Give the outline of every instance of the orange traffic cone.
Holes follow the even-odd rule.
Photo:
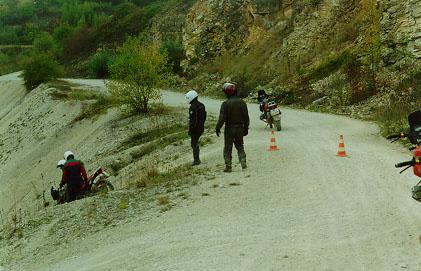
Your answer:
[[[275,151],[279,150],[279,149],[276,144],[276,141],[275,134],[274,130],[271,131],[272,137],[271,135],[270,145],[268,151]]]
[[[347,157],[347,155],[345,149],[344,139],[343,135],[340,135],[339,143],[339,147],[338,151],[337,156],[342,157]]]

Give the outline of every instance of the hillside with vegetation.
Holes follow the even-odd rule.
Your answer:
[[[160,43],[161,52],[166,52],[174,77],[171,81],[175,88],[193,87],[212,95],[218,92],[218,87],[223,81],[230,80],[237,82],[244,97],[255,92],[258,88],[265,87],[281,102],[305,107],[311,110],[328,111],[351,115],[355,117],[372,118],[386,122],[386,127],[399,122],[398,127],[403,125],[402,117],[412,110],[420,107],[421,54],[419,21],[421,14],[420,1],[398,1],[380,2],[372,0],[350,1],[311,0],[195,1],[158,0],[150,1],[65,1],[61,0],[31,1],[7,1],[1,1],[0,65],[2,74],[26,68],[32,70],[47,66],[46,78],[36,78],[35,83],[28,83],[30,88],[53,77],[66,76],[101,78],[109,78],[111,66],[119,49],[128,37],[139,37],[146,42]]]
[[[2,74],[23,68],[26,59],[31,58],[35,54],[47,55],[52,60],[65,67],[64,71],[66,76],[105,77],[109,74],[107,68],[111,63],[116,50],[128,37],[142,34],[149,39],[147,34],[159,18],[159,14],[169,12],[169,10],[186,10],[191,5],[191,1],[103,1],[53,0],[49,1],[17,1],[0,1],[0,28],[0,62]],[[162,49],[168,51],[176,67],[180,57],[181,44],[180,37],[170,34],[161,36]],[[29,45],[33,45],[33,50],[25,48]]]

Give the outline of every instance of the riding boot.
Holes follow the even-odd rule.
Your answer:
[[[228,173],[232,172],[232,168],[231,165],[226,165],[225,170],[224,168],[224,172]]]
[[[225,163],[225,167],[224,172],[232,172],[232,158],[229,153],[225,153],[224,156]]]
[[[194,163],[193,161],[192,166],[195,166],[201,164],[201,161],[199,157],[200,151],[198,148],[197,149],[193,149],[193,153]]]
[[[195,166],[200,164],[201,162],[199,156],[200,153],[199,140],[200,135],[192,135],[191,138],[191,146],[193,151],[193,155],[194,161],[192,164],[192,166]]]
[[[240,161],[242,169],[246,169],[247,168],[247,164],[245,159],[241,159]]]

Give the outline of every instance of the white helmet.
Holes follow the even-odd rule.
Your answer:
[[[66,160],[60,160],[59,162],[58,160],[57,167],[58,168],[64,166],[64,165],[66,162]]]
[[[66,151],[64,154],[64,159],[67,160],[68,160],[69,155],[70,156],[73,156],[74,158],[74,153],[70,151]]]
[[[194,99],[197,97],[198,97],[198,93],[194,90],[191,90],[185,94],[186,99],[188,103],[191,103],[193,100]]]

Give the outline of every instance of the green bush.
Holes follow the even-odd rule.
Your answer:
[[[113,57],[109,52],[103,51],[98,51],[91,59],[89,65],[89,67],[93,75],[98,78],[106,78],[109,74],[109,67],[112,63],[113,61]]]
[[[23,48],[15,47],[17,48],[13,48],[3,49],[0,54],[0,75],[7,74],[9,73],[18,71],[23,69],[24,62],[26,61],[29,55],[30,51],[33,49],[29,48]]]
[[[35,52],[41,54],[51,54],[56,55],[58,51],[58,46],[56,42],[52,36],[48,33],[46,32],[42,32],[44,33],[39,34],[33,43],[34,49]]]
[[[162,51],[166,52],[168,56],[169,63],[173,64],[172,65],[173,72],[177,74],[181,73],[182,71],[180,64],[183,59],[185,59],[185,52],[183,46],[181,42],[177,40],[166,40],[162,45]]]
[[[109,6],[109,4],[104,4],[98,3],[91,1],[82,1],[84,2],[76,1],[65,1],[62,7],[62,14],[61,21],[73,26],[79,26],[83,25],[90,26],[94,26],[98,22],[100,13],[99,12],[101,7]]]
[[[10,56],[1,52],[0,53],[0,65],[1,65],[10,61]]]
[[[65,41],[64,46],[65,55],[69,58],[73,58],[74,56],[87,55],[92,52],[97,48],[98,42],[97,32],[94,28],[86,27],[81,27],[76,31]]]
[[[399,132],[406,132],[409,128],[407,117],[409,114],[416,110],[419,110],[419,107],[401,101],[396,103],[395,102],[387,106],[385,106],[378,110],[375,114],[374,119],[380,122],[381,131],[384,136],[387,136],[391,134],[395,134]]]
[[[58,42],[63,45],[66,41],[66,40],[70,38],[75,31],[75,28],[71,27],[70,25],[66,23],[62,23],[54,29],[53,34],[54,39]]]
[[[29,91],[41,84],[62,76],[63,72],[63,69],[53,57],[52,55],[48,54],[34,54],[25,64],[23,74],[25,87]]]
[[[396,87],[395,94],[390,97],[390,104],[384,106],[378,110],[374,116],[374,119],[379,121],[381,125],[382,134],[386,136],[388,135],[407,130],[408,128],[407,116],[411,113],[421,108],[421,66],[418,65],[410,72],[407,77],[402,80]]]
[[[115,61],[110,68],[110,72],[112,80],[109,85],[113,94],[121,105],[127,106],[132,110],[138,113],[147,113],[149,109],[149,102],[160,98],[160,92],[158,88],[167,85],[169,76],[168,67],[168,59],[167,55],[160,52],[160,47],[155,44],[142,44],[141,38],[129,38],[120,50]]]
[[[402,90],[406,90],[411,96],[411,100],[420,102],[421,100],[421,66],[417,66],[419,67],[414,67],[413,71],[410,72],[408,77],[401,82],[398,87],[398,89]]]
[[[19,38],[17,33],[17,29],[13,27],[9,26],[2,26],[2,28],[0,28],[0,44],[15,44],[19,42]]]

